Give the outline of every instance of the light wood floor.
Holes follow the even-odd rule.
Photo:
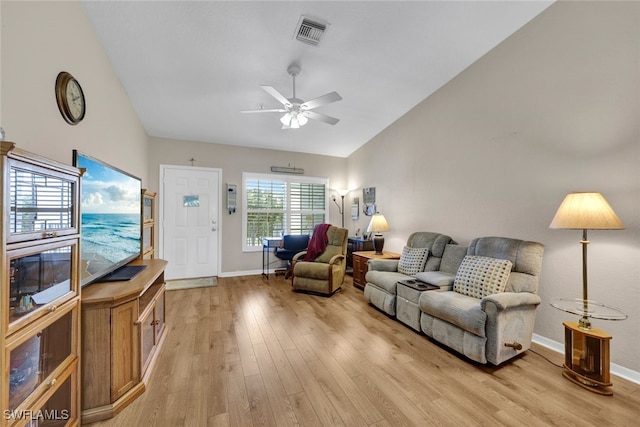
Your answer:
[[[217,287],[171,291],[167,293],[168,336],[147,389],[143,395],[113,419],[92,425],[97,426],[422,426],[524,425],[529,426],[636,426],[640,415],[640,386],[614,377],[614,397],[600,396],[580,388],[562,377],[560,368],[530,351],[501,367],[482,366],[462,358],[379,312],[365,302],[361,291],[353,287],[349,276],[342,291],[329,298],[291,292],[289,283],[272,275],[268,281],[258,276],[219,279]],[[536,350],[558,364],[563,363],[561,355],[537,346]]]

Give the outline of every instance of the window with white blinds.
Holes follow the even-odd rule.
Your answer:
[[[264,237],[279,237],[285,234],[311,234],[316,224],[323,223],[328,218],[327,191],[328,180],[324,178],[304,177],[297,177],[248,173],[243,173],[243,251],[262,250],[262,241]]]

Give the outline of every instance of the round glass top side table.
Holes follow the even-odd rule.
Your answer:
[[[607,306],[603,304],[590,300],[585,300],[578,298],[571,299],[561,298],[555,298],[550,301],[551,306],[566,312],[589,318],[608,320],[625,320],[628,316],[620,310],[616,308]]]
[[[608,320],[625,320],[628,316],[618,309],[601,304],[591,300],[558,298],[550,301],[550,306],[566,312],[582,316],[579,322],[564,322],[565,332],[565,359],[563,376],[578,385],[595,393],[606,395],[612,395],[610,377],[610,341],[612,337],[604,331],[591,327],[589,318]]]

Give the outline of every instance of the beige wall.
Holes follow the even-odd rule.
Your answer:
[[[351,188],[376,187],[378,207],[393,228],[386,235],[386,249],[400,251],[410,232],[423,230],[443,232],[466,245],[474,237],[494,235],[534,240],[546,245],[539,295],[544,299],[538,310],[535,333],[562,343],[564,321],[578,318],[549,306],[551,297],[582,297],[580,230],[550,230],[548,226],[563,197],[570,191],[602,191],[627,228],[622,231],[590,231],[589,236],[589,298],[620,308],[630,317],[622,322],[595,320],[593,325],[612,333],[612,362],[640,372],[640,311],[640,27],[640,3],[557,3],[348,158],[348,172]],[[351,227],[366,227],[367,219],[363,218]]]
[[[33,2],[1,1],[2,63],[1,85],[2,125],[6,132],[6,139],[17,143],[19,147],[67,164],[72,163],[72,150],[75,148],[140,177],[147,187],[148,165],[146,158],[148,147],[148,137],[84,13],[81,2]],[[87,106],[86,118],[76,126],[69,126],[59,113],[54,94],[55,79],[60,71],[68,71],[78,79],[85,95]]]
[[[345,187],[347,159],[342,158],[295,153],[283,151],[238,147],[228,145],[172,140],[151,137],[149,161],[152,186],[157,186],[160,165],[174,165],[191,166],[194,158],[193,166],[217,168],[222,169],[222,187],[226,190],[225,184],[236,184],[238,189],[238,207],[241,208],[242,192],[242,172],[271,173],[270,166],[290,166],[304,169],[306,176],[329,177],[329,188],[336,189]],[[262,252],[242,253],[242,214],[240,209],[230,216],[226,210],[226,199],[223,193],[220,232],[222,250],[220,271],[221,275],[243,274],[262,270]],[[329,210],[330,214],[329,222],[340,225],[341,219],[336,205],[330,202]]]
[[[157,191],[159,164],[191,165],[223,169],[223,183],[241,184],[242,171],[268,172],[269,166],[293,163],[311,175],[330,177],[332,188],[347,186],[354,191],[346,197],[346,205],[366,186],[376,187],[378,207],[391,223],[386,249],[400,251],[410,231],[430,230],[448,233],[463,244],[477,236],[498,235],[539,241],[547,245],[539,293],[543,300],[537,315],[536,334],[562,343],[562,321],[577,318],[549,307],[550,298],[581,296],[579,231],[548,229],[549,222],[567,191],[594,190],[603,192],[627,227],[625,231],[591,231],[589,251],[590,297],[622,309],[630,318],[621,322],[593,321],[613,335],[612,356],[614,363],[640,373],[639,341],[640,265],[640,83],[639,3],[557,3],[347,159],[158,139],[149,140],[78,2],[2,2],[1,6],[0,124],[6,129],[8,138],[22,147],[69,164],[74,147],[142,177],[146,187]],[[53,94],[54,77],[63,69],[77,76],[87,96],[87,117],[79,126],[67,126],[58,112]],[[260,269],[260,255],[240,252],[241,213],[223,216],[222,273]],[[351,230],[367,227],[368,216],[352,222],[347,208],[346,223]],[[331,206],[331,222],[340,222],[336,208]]]

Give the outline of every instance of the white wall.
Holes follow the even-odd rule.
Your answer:
[[[33,2],[1,1],[1,61],[2,65],[1,84],[1,123],[6,132],[6,139],[15,142],[19,147],[67,164],[72,163],[72,150],[75,148],[142,178],[143,186],[147,186],[148,170],[147,156],[148,137],[84,13],[81,2]],[[69,71],[80,83],[86,98],[87,108],[85,119],[76,126],[67,125],[58,111],[54,93],[55,80],[60,71]]]
[[[346,159],[323,156],[306,155],[270,150],[258,150],[213,144],[179,141],[158,140],[150,147],[148,137],[84,13],[81,2],[33,2],[1,1],[0,6],[1,27],[0,124],[7,132],[6,139],[17,143],[19,147],[67,164],[72,163],[72,150],[77,149],[142,178],[144,187],[154,191],[159,190],[158,177],[160,164],[190,165],[192,156],[197,160],[195,165],[223,168],[223,182],[235,183],[241,188],[241,171],[268,172],[271,165],[286,166],[291,163],[306,170],[306,175],[329,177],[331,186],[342,189],[345,179]],[[240,248],[241,217],[238,213],[229,217],[223,217],[222,272],[261,271],[261,253],[243,254]],[[84,120],[76,126],[68,126],[59,113],[54,94],[54,85],[57,74],[64,70],[73,74],[82,86],[87,101],[87,112]],[[332,223],[340,223],[340,218],[334,204],[330,205]],[[295,148],[295,139],[290,144]]]
[[[612,333],[612,362],[640,372],[639,314],[640,292],[640,76],[640,4],[633,2],[612,3],[576,2],[556,4],[347,159],[326,158],[266,150],[244,149],[206,144],[148,138],[78,2],[15,2],[1,1],[0,123],[7,132],[7,138],[21,147],[68,164],[74,147],[142,177],[145,187],[158,191],[158,168],[160,163],[189,165],[192,156],[196,165],[223,168],[223,182],[241,184],[241,171],[266,172],[272,164],[285,165],[293,160],[310,175],[328,176],[335,189],[346,185],[354,191],[344,200],[347,207],[363,187],[376,186],[378,207],[391,223],[386,249],[400,251],[410,231],[427,230],[446,232],[463,244],[477,236],[498,235],[535,240],[547,245],[539,292],[544,301],[537,314],[536,334],[562,342],[562,321],[577,318],[549,307],[549,299],[559,296],[577,297],[581,295],[579,231],[547,229],[565,193],[575,190],[602,191],[627,227],[625,231],[591,231],[589,251],[590,297],[622,309],[630,318],[621,322],[594,321],[595,326]],[[53,90],[56,74],[63,69],[72,73],[82,83],[88,107],[86,119],[76,127],[65,124],[57,109]],[[224,220],[222,272],[261,268],[259,255],[240,253],[240,212]],[[353,223],[347,213],[346,224],[352,229],[366,229],[368,216]],[[330,222],[341,220],[332,205]]]
[[[555,4],[347,159],[350,188],[375,187],[379,211],[385,215],[393,231],[386,233],[386,248],[399,252],[411,231],[435,231],[448,234],[464,245],[476,237],[493,235],[540,241],[546,246],[539,293],[544,301],[538,309],[535,333],[558,342],[563,342],[563,321],[577,321],[577,316],[551,308],[548,301],[555,297],[582,298],[580,230],[549,230],[549,224],[562,199],[570,191],[601,191],[626,226],[626,231],[590,231],[589,236],[589,297],[621,309],[630,317],[620,322],[595,320],[593,325],[612,334],[612,362],[640,372],[640,311],[640,40],[640,3],[559,2]],[[363,217],[350,228],[365,228],[369,218]]]
[[[152,185],[157,186],[160,164],[221,168],[223,189],[226,189],[225,184],[236,184],[238,189],[238,211],[230,216],[226,211],[226,200],[223,195],[220,232],[222,249],[220,275],[245,274],[262,270],[262,252],[242,253],[242,214],[241,210],[242,190],[242,172],[270,173],[270,166],[290,166],[304,169],[306,176],[329,177],[329,189],[343,188],[346,184],[346,159],[334,157],[263,149],[258,149],[226,145],[157,138],[151,138],[149,158]],[[330,223],[341,224],[341,219],[337,207],[333,202],[329,201]]]

